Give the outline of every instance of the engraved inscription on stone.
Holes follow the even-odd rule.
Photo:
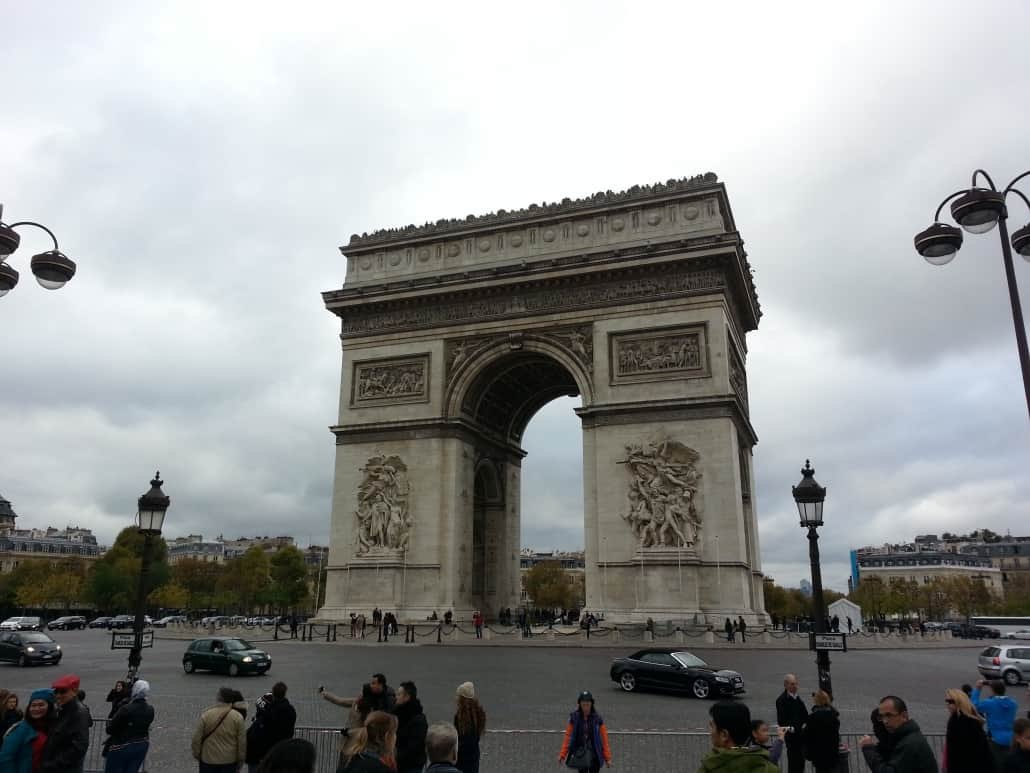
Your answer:
[[[611,361],[612,383],[643,381],[708,376],[708,367],[704,325],[698,325],[668,330],[626,334],[612,334],[611,339]]]
[[[694,450],[676,441],[664,439],[626,446],[626,458],[617,462],[625,465],[630,478],[627,496],[628,506],[622,517],[634,532],[641,548],[672,548],[696,550],[701,540],[701,509],[698,501],[701,474],[696,467],[701,456]]]
[[[411,526],[409,507],[410,488],[406,466],[399,456],[376,455],[370,458],[365,466],[361,468],[364,478],[357,491],[357,508],[355,515],[357,526],[356,551],[358,555],[386,555],[405,552],[408,548]]]
[[[428,373],[429,357],[426,353],[417,357],[392,360],[355,363],[352,390],[352,405],[356,406],[411,402],[420,402],[428,399]]]

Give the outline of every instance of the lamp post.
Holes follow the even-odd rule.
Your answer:
[[[826,614],[823,595],[817,528],[823,524],[823,505],[827,489],[819,485],[814,478],[814,470],[810,465],[810,461],[806,459],[806,464],[802,471],[802,480],[798,485],[792,487],[793,496],[798,508],[801,528],[808,528],[809,551],[811,571],[815,633],[820,634],[826,633]],[[826,649],[817,649],[817,665],[819,689],[832,696],[829,655]]]
[[[951,201],[951,215],[964,230],[974,234],[987,233],[997,225],[1001,241],[1003,262],[1006,276],[1028,411],[1030,413],[1030,355],[1012,257],[1012,248],[1030,262],[1030,223],[1015,231],[1010,240],[1008,232],[1006,198],[1010,193],[1020,197],[1030,209],[1030,199],[1013,186],[1022,179],[1030,175],[1030,170],[1014,178],[1003,191],[999,191],[991,178],[985,171],[978,169],[973,173],[970,189],[955,192],[941,202],[936,211],[933,224],[914,238],[915,249],[932,265],[944,265],[951,261],[962,244],[963,236],[959,228],[940,222],[940,215],[944,205]],[[990,188],[977,187],[977,178],[982,175]]]
[[[170,498],[165,495],[161,489],[160,473],[156,472],[149,491],[139,497],[137,519],[139,530],[143,537],[143,548],[133,630],[134,634],[134,642],[128,658],[128,682],[134,681],[141,662],[143,642],[143,634],[148,578],[152,556],[152,542],[155,537],[160,536],[166,512],[170,503]]]
[[[55,290],[64,286],[75,274],[76,264],[59,250],[57,239],[50,229],[39,223],[31,221],[21,221],[6,225],[2,220],[3,207],[0,203],[0,297],[5,295],[16,286],[19,280],[19,272],[7,264],[6,260],[20,245],[20,235],[13,229],[25,226],[31,226],[45,231],[53,241],[53,249],[34,255],[30,263],[31,270],[40,285],[49,290]]]

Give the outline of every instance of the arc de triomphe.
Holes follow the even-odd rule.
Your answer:
[[[560,395],[582,397],[586,605],[614,621],[683,618],[720,622],[727,616],[765,620],[751,462],[756,437],[748,416],[745,334],[757,328],[761,308],[723,184],[710,174],[487,215],[355,235],[341,250],[347,259],[346,284],[323,295],[327,309],[340,317],[343,359],[331,531],[325,604],[318,618],[342,619],[377,606],[411,620],[452,609],[458,617],[519,605],[521,433],[538,409]]]

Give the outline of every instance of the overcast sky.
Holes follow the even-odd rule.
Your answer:
[[[783,584],[807,577],[807,546],[789,493],[807,456],[829,490],[822,541],[826,584],[844,588],[848,547],[986,526],[1000,532],[1030,533],[1030,435],[996,230],[968,240],[952,265],[934,269],[913,252],[912,236],[930,223],[937,204],[982,165],[1004,183],[1029,167],[1030,5],[1023,0],[984,3],[734,4],[544,3],[392,4],[71,3],[52,6],[0,0],[4,29],[4,106],[0,123],[0,192],[5,221],[38,219],[52,228],[80,271],[64,290],[47,293],[30,276],[28,257],[49,247],[44,234],[27,231],[11,262],[23,280],[0,304],[0,493],[13,502],[21,526],[88,525],[106,542],[133,519],[136,499],[159,466],[173,501],[165,532],[234,536],[291,532],[303,544],[327,540],[340,364],[338,320],[324,309],[319,292],[342,284],[346,263],[336,248],[356,232],[528,205],[712,170],[724,181],[752,263],[764,317],[748,342],[752,419],[759,436],[755,465],[764,569]],[[545,407],[526,432],[522,543],[540,548],[582,546],[581,453],[572,400]],[[1016,258],[1025,301],[1030,305],[1030,265]],[[1012,229],[1030,219],[1023,203],[1012,200]]]

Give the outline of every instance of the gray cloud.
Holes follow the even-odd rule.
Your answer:
[[[169,529],[230,535],[291,530],[302,540],[327,538],[339,365],[337,328],[317,292],[342,284],[345,266],[336,249],[352,232],[505,208],[713,169],[726,181],[737,222],[747,242],[765,315],[749,351],[761,539],[770,575],[794,583],[807,573],[805,544],[788,494],[807,455],[830,490],[823,539],[828,584],[843,586],[848,546],[906,538],[920,531],[1022,528],[1029,514],[1027,423],[996,234],[970,238],[953,265],[931,269],[912,251],[911,237],[929,223],[935,205],[982,165],[1006,179],[1028,167],[1021,96],[1030,90],[1030,55],[1021,37],[1030,9],[1014,0],[977,9],[975,25],[957,1],[918,5],[869,4],[847,13],[820,5],[752,9],[748,15],[680,5],[642,9],[612,3],[548,6],[516,15],[469,7],[311,10],[288,15],[273,7],[179,4],[166,10],[116,3],[64,9],[58,18],[27,5],[7,9],[9,78],[0,150],[6,216],[42,220],[56,231],[80,274],[60,293],[46,293],[33,284],[26,258],[48,244],[29,231],[13,262],[24,281],[0,303],[0,436],[4,441],[1,489],[29,524],[88,522],[108,541],[130,517],[153,467],[161,466],[174,500]],[[564,400],[543,410],[526,434],[523,541],[544,548],[578,546],[582,540],[579,421]],[[1030,217],[1017,202],[1013,222]]]

